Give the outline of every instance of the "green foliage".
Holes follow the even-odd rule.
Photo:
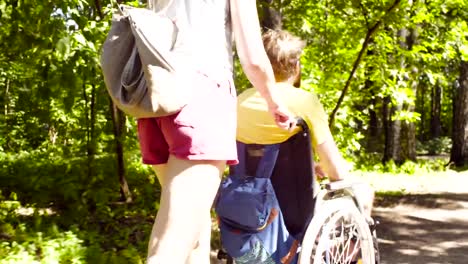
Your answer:
[[[23,241],[16,241],[11,243],[3,242],[0,246],[0,255],[7,256],[0,261],[0,263],[10,264],[11,263],[42,263],[46,264],[53,263],[73,263],[77,264],[81,263],[85,263],[85,248],[81,245],[82,241],[76,237],[76,235],[71,232],[59,233],[44,237],[42,233],[38,232],[33,236],[29,236]],[[21,234],[24,236],[27,234]],[[20,231],[25,231],[20,229]]]
[[[0,256],[7,256],[1,259],[0,263],[42,263],[46,264],[55,263],[127,263],[136,264],[143,263],[146,241],[150,226],[150,222],[140,220],[136,222],[124,222],[130,216],[123,214],[123,210],[116,210],[115,217],[106,220],[100,219],[98,223],[92,223],[92,218],[87,217],[88,225],[76,225],[64,226],[61,219],[55,217],[56,212],[50,215],[38,214],[29,215],[24,213],[24,208],[18,202],[13,209],[10,202],[5,201],[0,204],[0,218],[1,222],[0,229],[1,238],[0,247]]]
[[[451,138],[447,137],[440,137],[438,138],[432,139],[427,141],[423,144],[419,142],[416,143],[418,143],[417,148],[418,152],[421,153],[429,155],[433,155],[444,154],[450,153],[452,142]]]
[[[133,204],[121,204],[115,152],[115,141],[109,101],[99,66],[100,49],[109,27],[112,11],[110,1],[61,0],[57,1],[6,0],[0,3],[0,135],[0,256],[6,256],[0,263],[143,263],[147,239],[158,204],[159,186],[150,168],[141,164],[134,119],[127,118],[123,131],[126,176],[133,198]],[[468,2],[464,0],[402,1],[392,10],[388,10],[396,0],[337,1],[309,0],[273,1],[273,7],[282,10],[284,28],[302,37],[308,43],[301,61],[303,68],[303,89],[317,93],[329,114],[335,108],[347,80],[352,82],[336,114],[333,134],[341,151],[357,170],[380,173],[426,175],[435,170],[445,170],[446,158],[430,158],[396,164],[392,161],[381,164],[384,145],[384,105],[392,109],[389,121],[399,120],[416,127],[418,154],[447,154],[451,145],[453,94],[459,74],[460,61],[468,59]],[[429,125],[437,111],[434,97],[438,88],[441,92],[440,99],[441,135],[434,136]],[[238,91],[251,87],[235,58],[235,80]],[[377,138],[371,137],[371,114],[376,114]],[[362,49],[366,36],[375,25],[379,25],[369,40],[367,50]],[[364,52],[351,79],[351,71],[360,51]],[[141,1],[124,1],[135,6],[142,5]],[[366,153],[372,147],[376,154]]]
[[[303,83],[307,90],[311,90],[319,94],[322,102],[329,113],[334,109],[346,81],[349,77],[352,66],[361,50],[365,38],[370,29],[380,21],[381,25],[376,30],[352,79],[350,87],[337,113],[334,133],[342,151],[349,153],[349,149],[359,149],[358,144],[367,145],[369,128],[369,112],[374,111],[378,116],[378,121],[381,125],[383,101],[387,96],[390,100],[390,107],[395,107],[391,115],[393,121],[398,120],[415,124],[420,135],[427,139],[433,104],[431,90],[436,85],[442,88],[440,118],[442,122],[443,136],[450,136],[452,115],[452,97],[453,85],[457,78],[459,61],[464,58],[467,40],[466,35],[467,1],[400,1],[393,11],[389,9],[395,1],[298,1],[283,6],[277,5],[284,15],[284,27],[306,40],[308,44],[301,62],[305,73]],[[383,138],[373,144],[383,145]],[[361,135],[352,136],[353,132]]]
[[[87,162],[87,157],[66,157],[60,150],[53,149],[40,149],[30,152],[21,152],[17,154],[0,154],[0,183],[3,191],[3,195],[8,196],[14,192],[20,201],[31,203],[44,207],[51,203],[60,208],[72,208],[79,214],[81,209],[88,210],[82,205],[93,205],[98,207],[119,199],[119,187],[115,163],[115,157],[111,155],[102,155],[95,158],[96,165],[93,169],[95,176],[88,179]],[[148,167],[141,164],[139,153],[135,151],[130,151],[125,154],[128,168],[128,175],[127,180],[131,183],[144,188],[136,190],[137,200],[152,199],[156,186],[155,180]]]
[[[396,0],[374,1],[296,1],[273,1],[272,6],[282,11],[284,28],[302,37],[308,43],[301,62],[303,66],[303,88],[317,93],[329,114],[336,107],[338,99],[359,53],[362,49],[366,36],[374,26],[378,25],[351,80],[351,84],[342,104],[338,109],[333,130],[340,149],[349,157],[365,149],[369,140],[370,112],[376,112],[380,125],[382,121],[383,98],[389,97],[391,106],[404,105],[391,113],[392,119],[415,124],[418,132],[424,140],[428,139],[432,96],[430,90],[436,85],[442,88],[441,115],[443,136],[449,136],[452,126],[452,91],[457,77],[459,61],[466,57],[467,8],[466,1],[401,1],[391,10]],[[113,134],[108,98],[99,67],[99,56],[101,45],[109,28],[112,11],[110,1],[87,2],[80,0],[40,2],[8,0],[0,5],[1,16],[0,71],[0,105],[4,108],[0,112],[0,149],[6,152],[30,151],[51,144],[67,155],[74,154],[81,157],[89,154],[90,161],[96,155],[105,155],[114,149]],[[235,59],[235,81],[239,92],[251,85],[242,73],[238,59]],[[134,122],[127,122],[126,140],[131,149],[137,147]],[[415,40],[410,47],[402,34],[404,30],[415,33]],[[141,1],[124,1],[132,5],[142,5]],[[383,145],[383,137],[375,144]]]
[[[384,164],[380,162],[382,159],[382,155],[378,154],[361,154],[354,164],[354,169],[359,171],[363,171],[381,173],[403,174],[412,175],[425,175],[433,172],[440,171],[446,171],[447,169],[446,164],[447,166],[448,161],[447,157],[433,157],[429,156],[420,158],[416,161],[412,161],[408,160],[401,164],[397,164],[392,160],[391,160]]]
[[[49,149],[30,153],[2,154],[0,160],[0,184],[2,188],[0,195],[0,255],[10,257],[0,260],[0,263],[143,263],[156,206],[155,202],[159,195],[159,187],[149,167],[142,165],[138,154],[130,150],[127,154],[128,174],[127,179],[135,200],[131,204],[119,203],[118,181],[113,163],[115,159],[112,155],[96,158],[95,177],[88,179],[83,168],[88,160],[81,158],[72,159],[64,157],[55,150]]]
[[[362,122],[357,121],[362,113],[351,111],[349,111],[348,106],[344,106],[341,111],[338,112],[337,117],[343,121],[336,122],[335,126],[334,126],[332,131],[334,140],[336,141],[341,152],[346,158],[351,159],[356,156],[356,153],[362,152],[361,140],[363,139],[363,135],[358,129]]]

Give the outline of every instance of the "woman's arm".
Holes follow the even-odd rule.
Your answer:
[[[275,84],[275,77],[269,60],[264,48],[261,36],[261,32],[257,10],[256,1],[250,0],[230,0],[231,10],[231,17],[237,50],[242,67],[247,77],[252,84],[259,92],[266,101],[270,112],[273,115],[278,126],[287,129],[291,128],[294,121],[287,112],[278,102],[272,89]]]

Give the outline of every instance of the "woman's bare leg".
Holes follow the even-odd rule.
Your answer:
[[[164,185],[163,180],[165,176],[167,167],[167,164],[162,164],[158,165],[152,165],[152,167],[155,172],[161,187]]]
[[[211,239],[211,216],[209,212],[206,215],[200,235],[195,247],[191,252],[188,259],[187,258],[186,264],[205,264],[203,263],[209,264],[210,262]]]
[[[203,228],[201,231],[200,237],[195,247],[191,252],[189,257],[186,263],[189,264],[205,263],[209,263],[210,259],[211,231],[211,214],[208,212]],[[165,173],[167,167],[165,163],[160,165],[152,165],[152,167],[155,172],[161,186],[161,188],[164,184],[163,180]]]
[[[209,264],[209,236],[210,228],[206,231],[208,225],[209,213],[220,182],[220,177],[226,163],[225,161],[192,161],[179,159],[171,155],[165,167],[156,166],[162,186],[160,206],[152,231],[148,248],[148,264],[170,263],[180,264],[197,259],[205,259]],[[191,257],[191,252],[195,249],[195,254]],[[208,239],[206,233],[208,231]],[[205,263],[195,262],[201,264]]]

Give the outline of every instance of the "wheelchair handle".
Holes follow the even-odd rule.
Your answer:
[[[295,118],[296,120],[296,127],[302,127],[300,128],[304,131],[308,131],[309,129],[307,124],[303,118],[301,117],[297,117]]]

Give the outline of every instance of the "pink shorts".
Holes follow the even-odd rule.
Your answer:
[[[144,118],[138,120],[138,133],[143,161],[146,164],[166,164],[170,154],[182,159],[195,160],[226,160],[228,165],[238,164],[236,145],[236,120],[237,114],[236,107],[236,92],[232,80],[228,80],[221,82],[216,82],[202,74],[194,87],[196,91],[192,100],[178,113],[170,116],[155,118]]]

